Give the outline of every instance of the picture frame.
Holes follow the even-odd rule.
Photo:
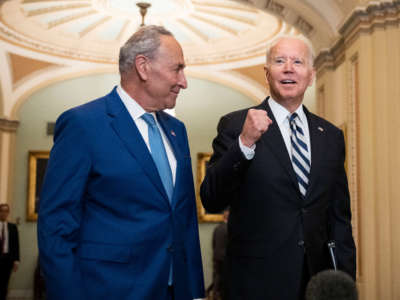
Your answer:
[[[48,159],[49,159],[50,151],[44,150],[39,151],[28,151],[28,171],[27,206],[27,221],[37,221],[37,213],[39,202],[39,197],[46,170]]]
[[[197,165],[196,188],[196,200],[198,219],[199,223],[216,222],[223,222],[223,213],[217,214],[213,214],[206,211],[201,202],[200,193],[200,186],[205,176],[206,172],[207,165],[211,157],[211,153],[198,152],[197,157]]]

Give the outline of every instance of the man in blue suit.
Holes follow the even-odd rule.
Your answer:
[[[132,36],[120,50],[119,64],[121,83],[106,96],[65,112],[57,119],[53,146],[41,194],[38,224],[38,234],[40,262],[45,276],[49,300],[109,299],[128,300],[186,300],[204,298],[204,289],[191,161],[186,130],[182,122],[162,111],[174,107],[180,90],[187,87],[182,49],[170,32],[159,26],[149,26],[141,29]]]

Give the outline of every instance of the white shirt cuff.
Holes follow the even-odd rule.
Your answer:
[[[239,137],[239,146],[246,159],[249,160],[253,159],[253,158],[255,154],[255,150],[256,146],[255,144],[250,147],[245,146],[241,141],[240,136]]]

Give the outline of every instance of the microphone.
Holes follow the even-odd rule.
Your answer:
[[[335,241],[331,240],[333,241],[329,241],[327,244],[331,258],[333,267],[334,270],[337,271],[337,267],[336,258],[334,252],[335,246],[336,248]]]

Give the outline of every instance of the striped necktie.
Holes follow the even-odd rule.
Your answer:
[[[289,118],[289,121],[291,132],[290,138],[291,142],[291,149],[292,163],[298,182],[300,191],[303,196],[307,195],[306,194],[309,183],[309,177],[310,169],[311,165],[309,157],[309,152],[307,144],[305,138],[304,132],[300,125],[299,119],[297,113],[293,113]]]

